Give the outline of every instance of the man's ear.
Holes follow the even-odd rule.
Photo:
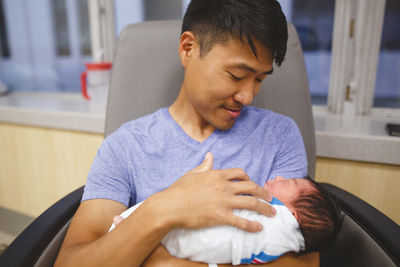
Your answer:
[[[196,46],[196,40],[195,36],[192,32],[188,31],[185,32],[181,34],[179,45],[179,53],[182,65],[187,68],[188,63],[193,55],[194,54],[194,50]]]

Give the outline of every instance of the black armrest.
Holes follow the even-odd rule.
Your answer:
[[[321,266],[333,266],[332,262],[339,261],[343,264],[353,263],[345,266],[352,266],[366,264],[365,266],[377,266],[373,262],[379,263],[379,266],[400,266],[400,226],[382,213],[364,201],[349,193],[333,185],[322,183],[322,186],[332,194],[336,198],[345,217],[343,228],[339,234],[338,239],[331,249],[321,252]]]
[[[75,213],[80,204],[80,202],[83,192],[83,186],[63,198],[53,205],[31,223],[10,245],[0,257],[0,266],[9,266],[18,267],[33,266],[59,231],[68,223]]]

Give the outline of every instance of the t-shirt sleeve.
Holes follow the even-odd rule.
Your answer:
[[[272,168],[268,177],[268,179],[273,179],[277,176],[281,176],[285,178],[299,178],[307,176],[307,157],[302,136],[300,131],[296,123],[292,119],[288,118],[284,122],[286,125],[282,128],[282,132],[279,138],[280,145],[276,154],[273,161]]]
[[[86,184],[84,190],[82,201],[93,199],[108,199],[116,201],[128,206],[129,206],[131,197],[134,197],[135,191],[131,186],[128,168],[129,164],[127,164],[128,158],[122,142],[113,134],[104,140],[104,141],[100,147],[89,171]]]

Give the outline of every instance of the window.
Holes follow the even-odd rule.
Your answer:
[[[280,1],[288,21],[294,24],[299,36],[302,45],[309,82],[311,95],[313,104],[322,105],[326,105],[327,101],[331,60],[332,36],[333,30],[334,0],[296,0],[292,1]]]
[[[144,3],[145,19],[146,21],[157,20],[176,20],[182,18],[182,0],[145,0]]]
[[[338,113],[368,114],[373,107],[400,108],[400,34],[400,5],[398,0],[337,0],[279,0],[288,19],[297,29],[303,47],[313,104],[326,105],[331,112]],[[90,52],[103,60],[110,60],[115,37],[128,24],[148,20],[171,19],[181,19],[190,0],[135,0],[93,1],[88,13],[88,0],[54,0],[34,2],[29,0],[0,0],[0,40],[2,60],[0,62],[0,79],[12,90],[36,90],[79,91],[79,75],[84,69],[84,62],[91,61]],[[93,32],[101,34],[92,40]]]
[[[0,56],[4,58],[9,58],[10,56],[9,44],[8,43],[8,38],[6,30],[6,23],[4,11],[3,6],[3,2],[4,1],[0,0]]]
[[[148,0],[144,1],[138,0],[132,0],[128,1],[122,0],[115,0],[115,12],[117,33],[119,34],[124,27],[129,24],[133,23],[137,23],[145,21],[158,20],[177,20],[182,19],[187,6],[191,0]]]
[[[381,48],[379,57],[375,93],[373,107],[400,108],[400,31],[400,2],[397,0],[387,0],[381,44]]]
[[[80,75],[85,69],[85,62],[91,61],[90,52],[90,36],[88,18],[88,0],[81,1],[73,0],[52,0],[52,21],[50,22],[53,26],[55,45],[55,52],[54,63],[56,74],[56,81],[54,90],[62,92],[79,92],[81,87],[80,82]]]
[[[89,23],[88,8],[88,1],[76,0],[77,7],[78,11],[79,35],[80,52],[82,56],[83,55],[90,56],[91,54],[91,50],[90,29]]]
[[[0,62],[0,79],[10,90],[80,92],[80,73],[85,69],[84,62],[91,61],[90,52],[90,38],[89,34],[87,0],[55,0],[41,1],[19,0],[0,0],[0,36],[2,60]]]
[[[67,18],[66,0],[54,0],[50,3],[52,4],[52,9],[54,25],[54,31],[56,47],[56,54],[59,56],[66,56],[70,55],[70,49],[69,38]]]

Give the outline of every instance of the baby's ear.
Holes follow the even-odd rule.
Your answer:
[[[290,210],[293,215],[300,224],[299,219],[297,211],[296,211],[292,208],[290,208]]]

